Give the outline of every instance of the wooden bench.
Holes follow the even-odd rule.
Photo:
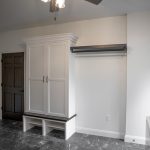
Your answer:
[[[57,117],[45,115],[36,114],[32,113],[25,113],[23,116],[23,131],[25,132],[30,129],[34,127],[34,126],[38,126],[42,127],[42,135],[44,136],[48,135],[46,134],[48,133],[54,129],[63,130],[65,131],[65,140],[69,139],[75,132],[75,119],[76,115],[75,115],[70,118]]]

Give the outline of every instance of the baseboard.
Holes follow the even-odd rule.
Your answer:
[[[91,135],[95,135],[100,136],[113,138],[118,139],[124,139],[124,134],[122,133],[111,131],[104,130],[94,129],[89,128],[77,127],[76,130],[78,133],[82,133]]]
[[[133,136],[129,135],[125,135],[125,142],[132,143],[140,144],[145,145],[150,145],[150,139],[144,138],[146,137]]]

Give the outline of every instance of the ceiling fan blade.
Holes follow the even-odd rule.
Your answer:
[[[51,0],[50,3],[50,12],[55,12],[59,11],[59,9],[56,5],[56,0]]]
[[[103,0],[85,0],[96,5],[97,5]]]

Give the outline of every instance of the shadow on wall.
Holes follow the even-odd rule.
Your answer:
[[[146,137],[146,145],[149,145],[150,147],[150,116],[148,116],[146,120],[146,135],[145,133]]]

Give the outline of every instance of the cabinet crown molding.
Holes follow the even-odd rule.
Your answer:
[[[68,40],[72,42],[73,43],[77,43],[75,42],[79,39],[78,38],[75,34],[71,33],[64,33],[62,34],[57,34],[49,35],[39,36],[28,38],[23,40],[24,43],[29,45],[35,43],[45,43],[52,42],[63,41]]]

